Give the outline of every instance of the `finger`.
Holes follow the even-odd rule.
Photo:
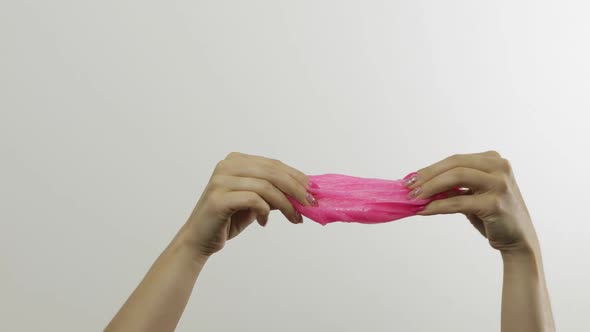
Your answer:
[[[484,207],[482,200],[480,200],[478,195],[460,195],[454,197],[433,201],[426,206],[424,210],[417,212],[418,215],[422,215],[429,216],[427,215],[448,214],[459,213],[479,215]]]
[[[232,191],[224,194],[223,199],[223,204],[225,204],[225,208],[226,216],[229,217],[238,211],[249,210],[255,212],[258,217],[267,218],[270,212],[270,207],[266,201],[256,193],[249,191]]]
[[[289,174],[304,186],[304,187],[309,188],[310,184],[310,180],[308,176],[304,173],[288,165],[281,162],[281,161],[277,161],[282,164],[282,165]]]
[[[459,188],[469,188],[475,193],[485,192],[504,185],[504,182],[497,176],[474,169],[462,167],[457,167],[442,173],[424,182],[420,185],[414,188],[408,195],[409,198],[421,199],[430,197],[442,192],[450,191]]]
[[[291,176],[305,187],[309,187],[309,177],[302,172],[286,164],[279,160],[273,159],[268,158],[260,156],[241,153],[234,152],[229,155],[228,154],[228,158],[239,158],[255,160],[260,163],[266,164],[268,166],[274,166],[284,171]]]
[[[459,154],[451,156],[429,166],[419,170],[416,174],[405,181],[406,186],[410,188],[414,188],[420,185],[436,176],[454,168],[461,167],[476,169],[485,172],[490,173],[499,168],[502,167],[503,159],[495,157],[491,154],[486,153],[482,154]]]
[[[260,226],[265,227],[268,221],[268,215],[264,216],[258,216],[257,218],[257,222],[258,222]]]
[[[462,195],[472,195],[473,193],[472,189],[460,187],[462,188],[455,188],[444,193],[446,195],[442,198],[448,198],[457,196]]]
[[[222,187],[231,191],[250,191],[254,192],[264,199],[269,205],[271,209],[279,209],[287,219],[294,223],[299,223],[299,219],[298,214],[286,196],[276,187],[268,181],[263,179],[231,176],[216,176],[211,180],[213,185]]]
[[[501,154],[498,152],[494,150],[489,150],[484,152],[478,153],[475,154],[486,156],[497,158],[501,158]]]
[[[308,206],[315,205],[315,198],[307,192],[306,188],[287,173],[274,165],[250,161],[245,163],[243,160],[227,159],[218,163],[216,170],[217,174],[263,179],[268,181],[284,193],[294,198],[303,205]]]

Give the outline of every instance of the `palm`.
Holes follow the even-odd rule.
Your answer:
[[[466,216],[471,223],[483,236],[487,238],[487,233],[483,222],[480,218],[473,214],[466,214]]]
[[[242,210],[235,213],[231,216],[226,224],[225,230],[226,238],[224,239],[228,240],[238,235],[248,226],[254,221],[256,217],[256,213],[250,210]]]
[[[487,223],[480,218],[476,215],[472,214],[466,214],[466,216],[470,221],[473,226],[485,237],[493,248],[499,249],[510,243],[501,243],[507,241],[498,241],[498,238],[507,238],[506,233],[508,233],[505,229],[501,227],[503,225],[496,223]],[[500,227],[500,229],[497,228]]]

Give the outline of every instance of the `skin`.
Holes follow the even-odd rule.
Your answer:
[[[314,204],[315,200],[307,191],[309,180],[305,174],[279,161],[240,153],[230,153],[226,158],[218,163],[202,195],[187,221],[172,241],[155,262],[144,278],[104,331],[143,331],[174,331],[183,312],[201,270],[211,256],[223,248],[227,240],[235,237],[256,220],[262,226],[266,225],[271,210],[279,210],[292,224],[299,224],[303,222],[301,215],[297,213],[285,195],[293,197],[303,204],[309,206]]]
[[[294,225],[304,221],[287,199],[287,194],[304,205],[313,206],[316,200],[308,193],[309,180],[305,174],[277,160],[232,152],[226,158],[218,163],[207,186],[189,218],[175,237],[154,263],[144,278],[104,331],[174,331],[183,312],[201,270],[212,255],[222,249],[227,241],[236,236],[256,220],[262,226],[266,225],[271,210],[278,210]],[[425,198],[441,192],[453,193],[447,198],[434,201],[418,214],[425,215],[463,213],[488,240],[491,246],[500,251],[504,264],[504,280],[502,300],[502,332],[555,331],[543,270],[539,244],[529,215],[508,162],[494,151],[484,153],[453,156],[418,171],[415,177],[408,179],[406,186],[411,189],[409,198]],[[454,188],[466,188],[460,192]]]
[[[426,198],[438,193],[447,192],[455,193],[448,198],[434,201],[418,214],[425,215],[460,213],[464,214],[472,224],[489,242],[491,247],[499,251],[503,260],[503,280],[501,330],[504,332],[555,331],[553,318],[543,270],[540,246],[532,221],[515,179],[509,162],[493,150],[483,153],[452,156],[418,171],[416,176],[405,183],[412,190],[409,194],[410,198]],[[457,194],[456,188],[468,189]]]

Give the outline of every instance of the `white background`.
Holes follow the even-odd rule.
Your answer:
[[[511,160],[540,237],[556,321],[560,331],[586,331],[590,325],[589,194],[590,24],[587,1],[381,1],[1,1],[0,10],[0,331],[87,331],[103,329],[192,210],[216,162],[232,150],[278,158],[310,174],[332,172],[371,177],[397,178],[449,155],[495,149]],[[499,256],[462,216],[415,217],[392,223],[372,226],[338,223],[323,227],[310,221],[294,226],[275,213],[266,230],[254,225],[211,259],[203,272],[179,326],[181,331],[499,331],[502,263]]]

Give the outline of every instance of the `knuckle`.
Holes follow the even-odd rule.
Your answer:
[[[220,176],[218,175],[213,175],[210,180],[209,185],[211,189],[217,189],[221,187],[223,182]]]
[[[447,202],[447,209],[451,211],[457,211],[461,210],[462,205],[460,201],[458,200],[449,200],[451,201]]]
[[[487,151],[483,154],[486,154],[490,156],[497,157],[501,157],[501,155],[498,151],[494,150],[491,150]]]
[[[249,192],[246,198],[246,203],[250,206],[254,206],[258,203],[258,199],[257,195],[251,192]]]
[[[498,161],[496,168],[498,173],[499,172],[505,174],[509,174],[512,170],[512,166],[510,165],[510,161],[507,160],[509,159],[504,158],[500,158]]]
[[[459,167],[455,169],[453,173],[454,177],[454,179],[460,181],[465,179],[468,175],[468,169],[464,167]]]
[[[266,192],[271,192],[274,188],[274,187],[270,182],[266,181],[262,181],[260,185],[260,187],[261,191]]]
[[[448,162],[454,165],[457,165],[461,163],[464,158],[464,155],[460,154],[454,154],[447,158],[447,160]]]
[[[303,173],[300,173],[300,178],[305,184],[309,184],[310,180],[309,176]]]
[[[450,161],[456,160],[460,158],[461,155],[459,154],[454,154],[450,156],[447,159]]]
[[[230,152],[226,157],[226,159],[232,159],[237,157],[241,155],[241,153],[237,152]]]
[[[508,191],[508,185],[507,181],[503,178],[501,178],[497,180],[496,188],[500,193],[504,193]]]
[[[491,195],[488,200],[488,206],[491,211],[499,211],[502,207],[502,202],[499,196],[497,195]]]
[[[227,160],[222,160],[218,162],[215,167],[215,171],[213,172],[217,173],[222,172],[227,168],[228,164]]]
[[[279,173],[277,168],[272,165],[267,165],[265,166],[264,167],[264,171],[271,179],[275,179],[278,177]]]
[[[270,159],[270,162],[272,166],[277,167],[281,166],[283,164],[280,160],[276,159]]]
[[[220,211],[224,210],[224,201],[219,193],[213,192],[211,192],[207,195],[206,199],[207,205],[214,211]]]
[[[511,170],[512,169],[509,160],[505,159],[506,158],[501,158],[500,163],[500,170],[506,173],[509,173]]]

